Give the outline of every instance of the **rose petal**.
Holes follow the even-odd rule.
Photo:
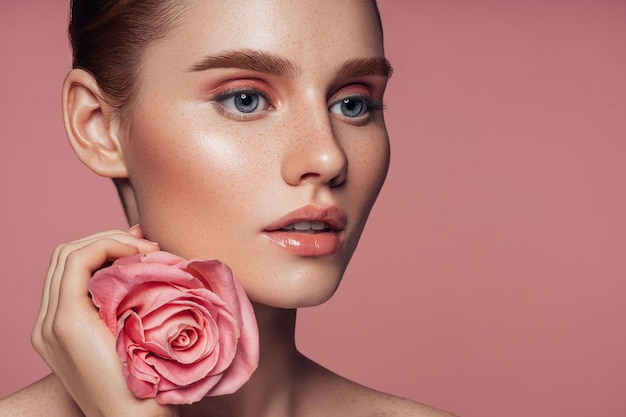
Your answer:
[[[113,329],[117,314],[128,309],[133,306],[144,305],[147,301],[151,301],[151,295],[158,298],[159,291],[147,291],[147,287],[141,288],[142,280],[149,279],[149,276],[144,274],[140,275],[134,273],[138,268],[129,265],[122,271],[120,266],[114,264],[110,267],[96,272],[93,277],[89,282],[89,290],[92,295],[92,299],[95,305],[100,308],[100,314],[107,324],[110,329]],[[147,273],[153,276],[162,276],[168,271],[164,271],[156,265],[149,265],[152,270]],[[184,271],[176,270],[172,275],[184,275]],[[162,288],[165,288],[162,283],[156,285]],[[163,268],[171,268],[164,265]],[[133,280],[128,278],[133,276]],[[126,302],[122,303],[126,299]]]
[[[158,354],[184,364],[188,364],[202,359],[212,352],[218,341],[219,331],[217,325],[214,321],[199,317],[198,322],[175,316],[164,326],[146,332],[147,345],[157,345],[166,351]],[[172,347],[172,342],[180,333],[184,329],[192,329],[196,339],[184,349],[176,349]],[[189,315],[188,312],[182,312],[181,315]]]
[[[235,279],[230,268],[226,265],[218,261],[190,261],[187,265],[187,270],[197,278],[205,283],[209,289],[219,296],[230,308],[235,317],[242,317],[239,309],[240,299],[235,287]]]
[[[143,399],[154,398],[158,392],[156,383],[150,383],[146,381],[136,378],[131,372],[128,364],[124,364],[122,370],[123,375],[127,384],[132,393],[138,398]]]
[[[93,303],[100,309],[100,313],[110,329],[115,329],[117,307],[121,304],[123,299],[132,293],[133,288],[144,283],[159,281],[159,285],[166,283],[170,285],[177,285],[187,288],[205,288],[202,281],[185,271],[167,264],[153,263],[154,258],[162,258],[172,261],[171,256],[161,256],[162,252],[153,252],[141,256],[137,255],[129,258],[139,259],[145,263],[133,263],[127,258],[121,258],[117,260],[110,266],[97,271],[89,282],[88,288],[92,296]],[[142,295],[133,295],[136,297]]]
[[[163,265],[176,266],[187,263],[185,259],[168,252],[162,251],[154,251],[154,252],[138,254],[126,257],[116,259],[114,263],[118,265],[125,265],[148,264],[153,263]]]
[[[160,379],[153,369],[147,363],[146,358],[150,356],[150,353],[136,346],[131,346],[129,350],[129,361],[123,367],[123,373],[127,383],[132,392],[139,398],[152,398],[156,395],[158,384]]]
[[[178,328],[177,334],[171,336],[169,340],[169,345],[173,352],[190,351],[188,350],[193,349],[196,344],[203,337],[199,335],[199,329],[189,326],[179,325],[179,330]],[[179,362],[185,363],[180,358],[176,358],[172,355],[173,358]]]
[[[242,287],[238,281],[234,281],[235,288],[239,299],[244,301],[239,303],[241,314],[241,323],[242,325],[241,334],[246,336],[240,338],[238,343],[236,355],[229,367],[224,373],[224,377],[220,384],[209,391],[206,396],[214,396],[232,394],[241,387],[250,377],[252,373],[257,367],[259,359],[259,338],[258,329],[253,308]]]
[[[138,315],[133,311],[129,311],[124,315],[126,318],[123,323],[123,327],[122,331],[126,333],[127,337],[135,343],[141,344],[145,343],[144,331],[142,322]]]
[[[219,344],[215,349],[213,353],[201,360],[192,364],[184,364],[171,360],[152,355],[146,358],[146,363],[152,367],[163,380],[181,386],[186,386],[210,375],[210,371],[214,368],[219,356]]]
[[[209,376],[199,381],[189,385],[181,389],[180,386],[168,383],[164,381],[159,385],[159,389],[156,395],[157,402],[164,404],[190,404],[201,400],[211,388],[220,383],[222,379],[222,375],[218,375],[216,376]]]
[[[160,305],[148,311],[144,310],[142,315],[145,329],[149,329],[161,326],[171,317],[182,311],[189,310],[195,310],[204,316],[212,316],[216,315],[217,308],[223,303],[213,294],[213,300],[209,300],[208,293],[206,298],[198,297],[195,293],[178,291],[176,293],[172,293],[169,302]],[[216,301],[215,303],[210,301]]]

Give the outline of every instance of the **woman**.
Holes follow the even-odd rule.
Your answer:
[[[111,6],[94,6],[75,0],[70,28],[74,50],[74,68],[67,76],[62,93],[67,134],[76,154],[92,171],[115,180],[132,228],[127,231],[108,231],[60,246],[54,254],[46,281],[40,314],[33,332],[33,344],[55,373],[1,402],[2,414],[115,416],[286,415],[447,415],[428,407],[368,389],[330,372],[301,355],[294,346],[295,308],[323,303],[335,292],[385,177],[389,158],[389,144],[382,114],[382,99],[391,68],[384,56],[380,23],[374,2],[364,0],[293,2],[287,0],[210,2],[176,1],[111,2]],[[130,393],[121,374],[114,339],[86,293],[90,276],[109,260],[162,249],[188,259],[209,256],[230,265],[253,303],[259,327],[261,359],[249,382],[232,395],[206,398],[190,406],[163,406],[152,400],[138,400]]]

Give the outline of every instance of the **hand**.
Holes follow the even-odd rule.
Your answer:
[[[126,416],[177,416],[177,408],[160,405],[153,400],[138,400],[128,389],[121,371],[121,363],[115,348],[115,337],[100,318],[98,312],[88,295],[87,284],[93,273],[106,262],[117,258],[159,250],[159,246],[142,238],[142,232],[138,225],[127,231],[110,231],[97,234],[57,247],[53,254],[44,286],[41,308],[32,333],[32,344],[60,380],[86,416],[92,417],[109,416],[121,417]]]

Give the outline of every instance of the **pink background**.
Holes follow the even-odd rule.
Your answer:
[[[392,167],[388,181],[343,284],[335,298],[323,306],[302,311],[298,337],[301,349],[332,369],[372,387],[409,397],[467,416],[626,416],[626,2],[622,0],[502,1],[380,0],[389,56],[396,70],[389,89],[387,118],[393,146]],[[31,0],[27,2],[0,1],[0,149],[2,288],[0,292],[0,395],[8,394],[48,372],[30,346],[29,335],[37,310],[49,254],[58,243],[125,224],[111,182],[90,174],[73,156],[65,141],[60,112],[60,86],[70,62],[65,32],[66,0]]]

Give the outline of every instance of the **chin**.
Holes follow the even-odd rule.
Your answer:
[[[310,296],[295,298],[293,296],[285,297],[261,297],[263,298],[249,297],[255,303],[271,307],[283,309],[295,309],[305,307],[313,307],[322,304],[327,301],[332,297],[332,293],[324,296]]]
[[[315,274],[300,275],[291,276],[290,279],[279,282],[275,281],[268,285],[267,281],[260,280],[261,285],[250,287],[243,284],[249,297],[253,302],[277,308],[290,309],[317,306],[329,300],[336,291],[341,281],[342,273],[326,274],[322,277]]]

